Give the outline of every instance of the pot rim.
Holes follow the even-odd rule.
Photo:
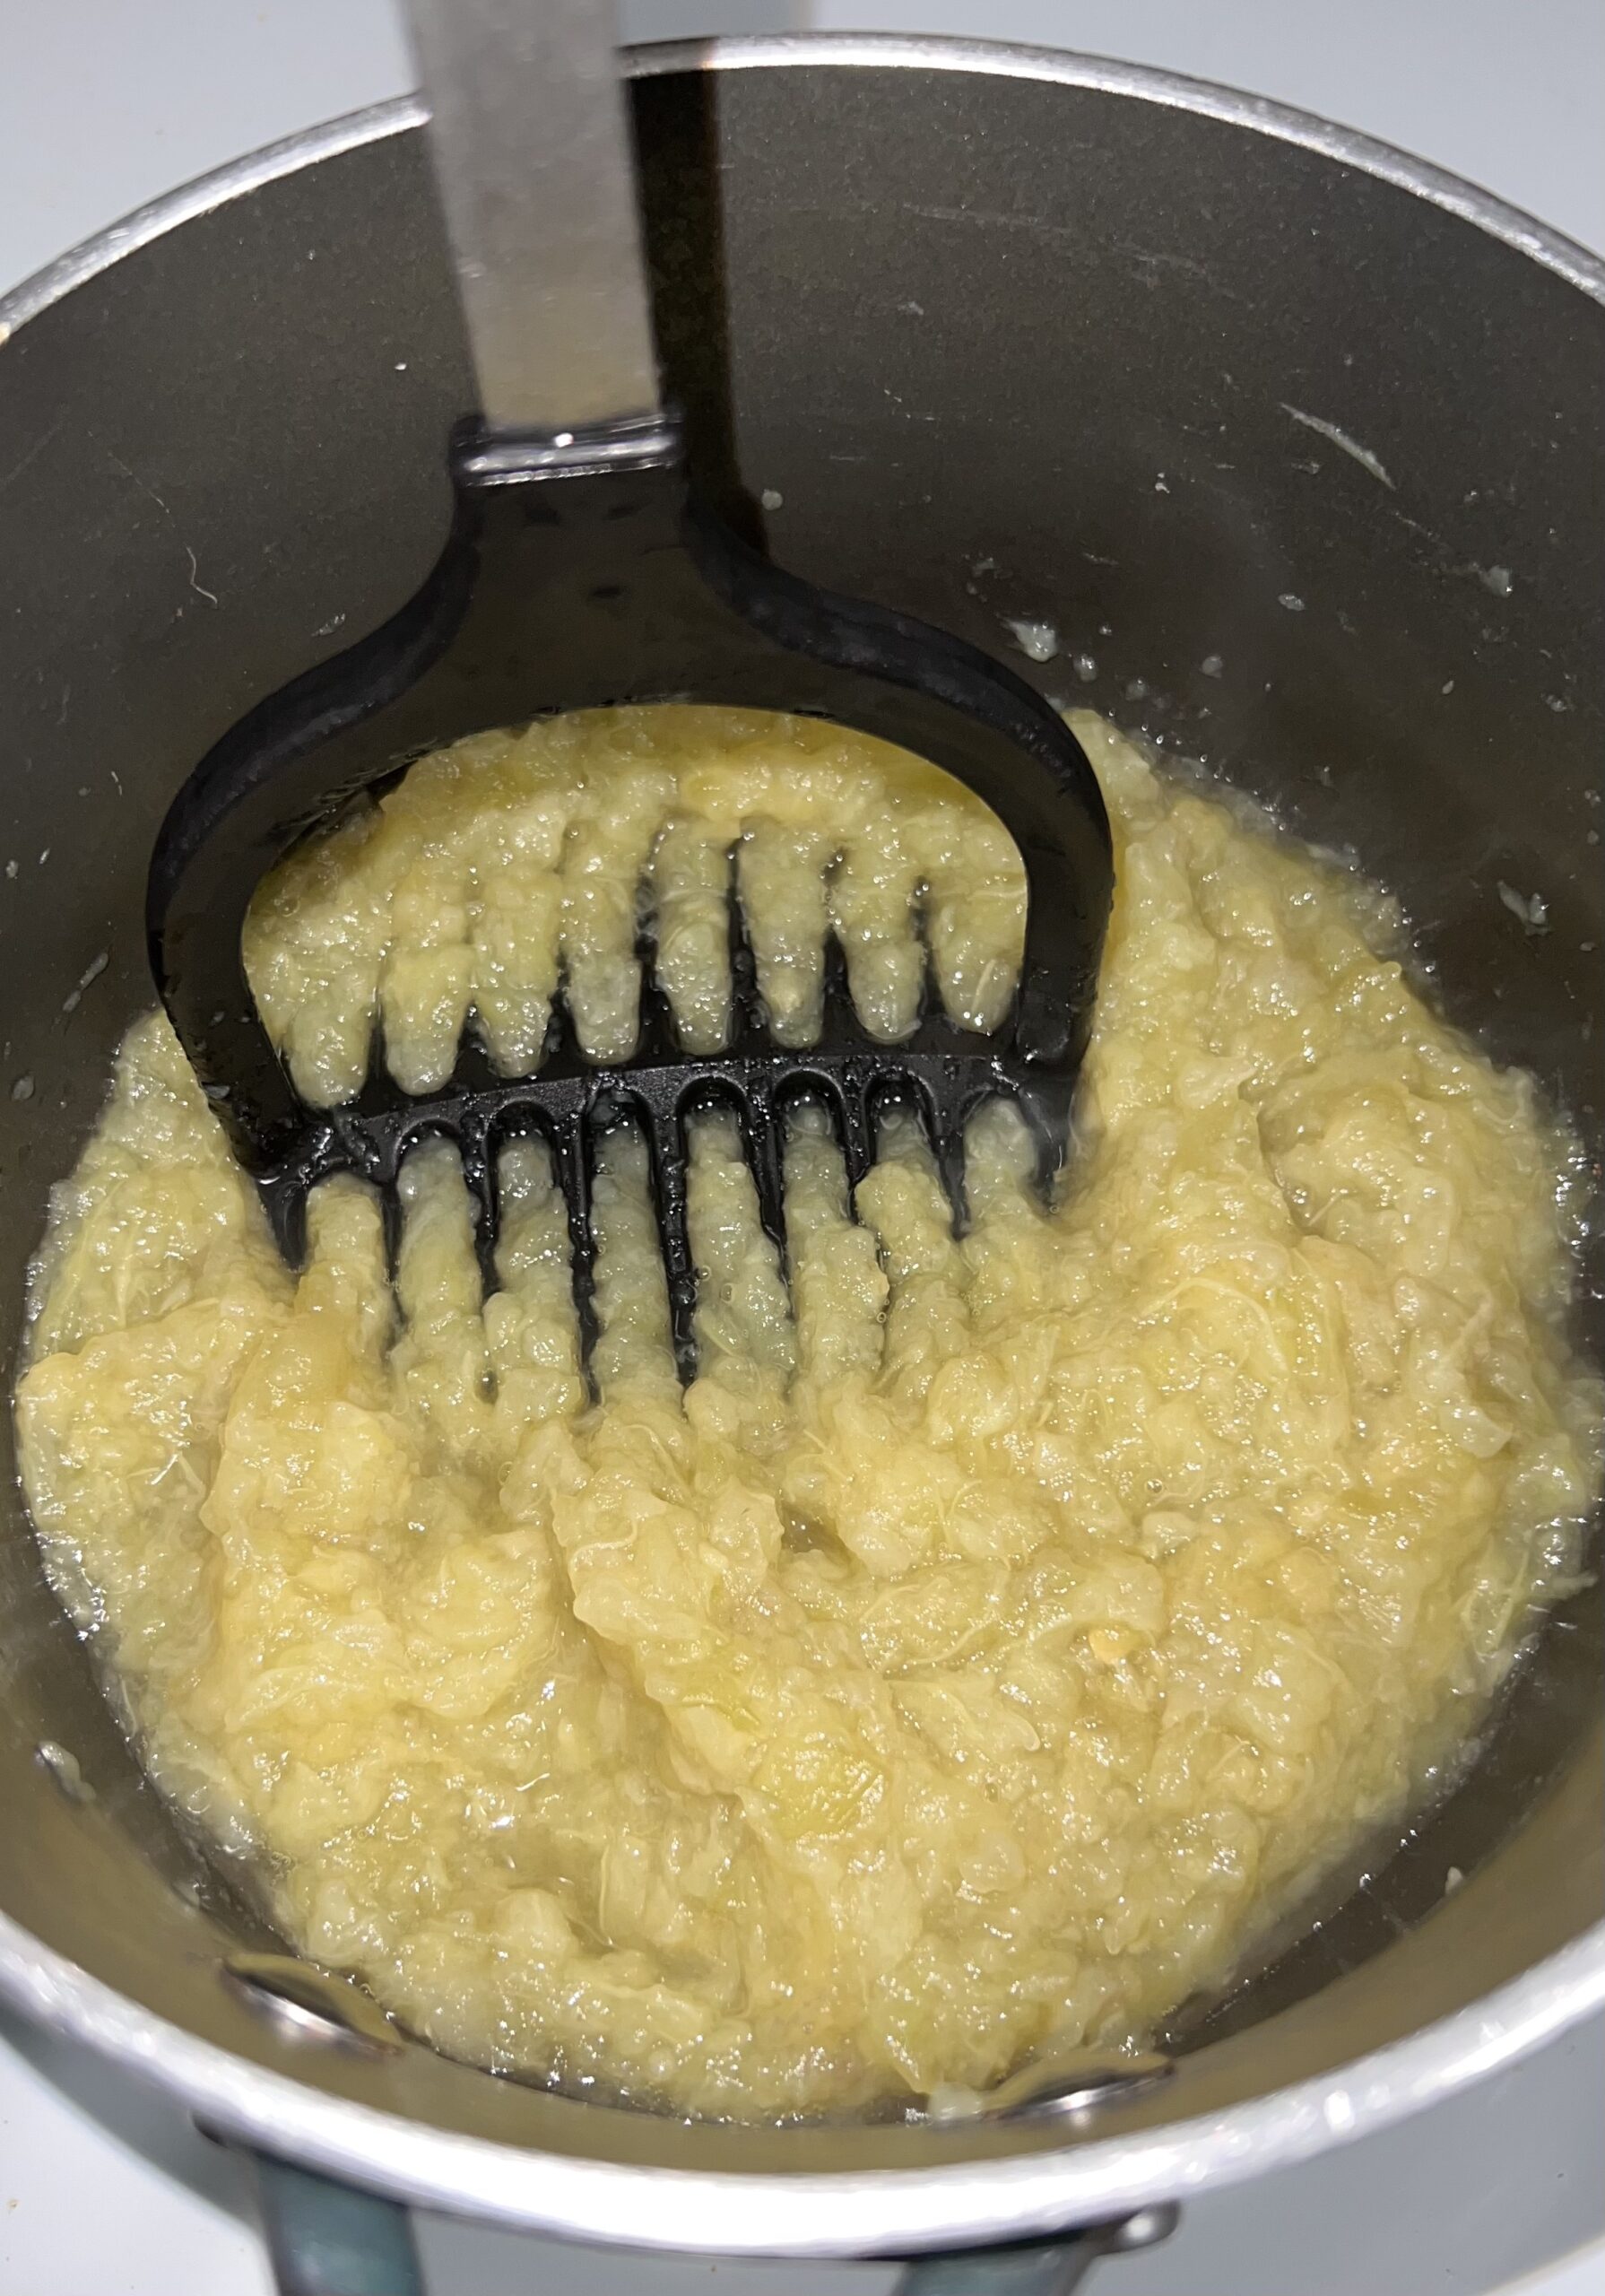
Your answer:
[[[733,36],[644,44],[626,52],[629,77],[652,77],[699,69],[730,71],[807,65],[915,69],[1037,81],[1136,98],[1237,126],[1311,150],[1412,193],[1485,230],[1605,305],[1605,258],[1476,184],[1376,138],[1277,100],[1151,66],[1038,46],[881,32]],[[187,221],[291,172],[427,122],[429,112],[421,95],[412,92],[352,111],[244,154],[146,204],[53,260],[0,296],[0,349],[22,326],[124,257]]]
[[[201,2039],[141,2007],[0,1915],[0,1996],[38,2023],[95,2049],[175,2097],[209,2130],[403,2200],[491,2222],[618,2247],[740,2257],[848,2258],[994,2245],[1112,2219],[1281,2168],[1388,2126],[1526,2055],[1605,2003],[1605,1923],[1455,2015],[1345,2066],[1208,2117],[1013,2158],[903,2170],[785,2174],[645,2167],[555,2154],[430,2126],[317,2090]]]
[[[1115,2217],[1294,2162],[1389,2125],[1527,2053],[1605,2004],[1605,1920],[1468,2008],[1346,2066],[1214,2115],[1014,2158],[920,2169],[788,2174],[650,2168],[559,2155],[430,2126],[326,2093],[203,2039],[119,1994],[0,1912],[0,1996],[38,2022],[104,2054],[176,2097],[212,2129],[390,2195],[491,2222],[624,2247],[737,2256],[848,2257],[991,2244]],[[1376,140],[1279,103],[1146,66],[1042,48],[928,37],[856,33],[739,38],[656,44],[630,53],[630,75],[809,65],[922,69],[1041,81],[1159,103],[1299,145],[1406,190],[1485,230],[1605,305],[1605,260],[1480,188]],[[424,124],[427,109],[414,95],[355,111],[254,152],[157,199],[49,264],[0,299],[0,350],[27,323],[125,257],[185,222],[301,169]]]

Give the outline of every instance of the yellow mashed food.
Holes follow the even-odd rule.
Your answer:
[[[1433,1015],[1401,969],[1390,907],[1361,882],[1149,766],[1106,726],[1080,718],[1117,839],[1118,892],[1071,1170],[1051,1208],[1032,1195],[1019,1122],[999,1108],[971,1132],[969,1231],[958,1241],[920,1142],[893,1124],[853,1217],[823,1120],[795,1120],[786,1162],[793,1313],[729,1127],[698,1129],[691,1187],[701,1372],[678,1387],[639,1144],[616,1134],[598,1181],[600,1341],[590,1403],[577,1356],[563,1213],[536,1143],[506,1150],[497,1284],[485,1296],[461,1173],[442,1143],[413,1152],[394,1284],[375,1201],[349,1179],[315,1196],[304,1272],[290,1273],[162,1020],[131,1032],[103,1123],[53,1206],[17,1405],[26,1487],[56,1586],[106,1658],[149,1766],[174,1800],[254,1869],[282,1930],[453,2055],[695,2113],[762,2117],[864,2108],[993,2081],[1044,2045],[1137,2038],[1233,1965],[1365,1829],[1399,1819],[1469,1736],[1539,1605],[1566,1581],[1592,1494],[1600,1391],[1566,1348],[1568,1144],[1523,1075],[1499,1073]],[[247,950],[262,1004],[308,1092],[334,1098],[361,1076],[377,1013],[392,1066],[416,1088],[443,1075],[471,1013],[504,1067],[534,1057],[560,961],[589,1047],[627,1048],[638,882],[650,883],[667,977],[694,1044],[718,1041],[732,843],[778,1031],[802,1042],[817,1016],[821,935],[835,925],[871,1023],[895,1035],[918,996],[917,902],[951,1008],[984,1022],[1005,1009],[1022,926],[1019,863],[988,816],[929,770],[832,730],[679,710],[598,717],[461,745],[282,871],[257,903]]]

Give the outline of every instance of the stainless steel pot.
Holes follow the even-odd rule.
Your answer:
[[[1449,1009],[1565,1097],[1599,1152],[1605,887],[1601,872],[1605,269],[1469,187],[1358,137],[1257,101],[1142,71],[1043,53],[854,37],[644,52],[636,81],[666,352],[711,467],[730,412],[738,465],[785,562],[1000,646],[1009,618],[1050,622],[1062,641],[1038,679],[1219,768],[1315,838],[1354,848],[1404,896]],[[377,2049],[223,1974],[231,1953],[271,1944],[178,1836],[134,1766],[47,1589],[14,1489],[1,1539],[0,1987],[33,2015],[149,2074],[220,2131],[388,2194],[592,2239],[726,2253],[866,2256],[996,2242],[1104,2220],[1310,2153],[1448,2092],[1605,2001],[1599,1596],[1581,1595],[1544,1631],[1464,1782],[1262,1977],[1212,2015],[1179,2025],[1170,2083],[1075,2122],[733,2131],[590,2107],[487,2077],[409,2044]],[[414,109],[402,103],[296,138],[148,209],[0,303],[0,935],[9,994],[0,1092],[0,1326],[13,1335],[46,1196],[95,1118],[115,1040],[150,997],[139,917],[145,850],[178,776],[248,703],[400,604],[435,553],[447,506],[438,442],[470,393]],[[70,1749],[93,1798],[65,1793],[40,1744]],[[1596,1249],[1590,1337],[1605,1340]]]

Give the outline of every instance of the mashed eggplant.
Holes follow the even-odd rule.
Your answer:
[[[1047,2042],[1141,2038],[1196,1987],[1213,1986],[1366,1830],[1401,1819],[1468,1739],[1540,1605],[1567,1582],[1593,1489],[1600,1390],[1566,1349],[1570,1144],[1523,1075],[1495,1071],[1411,987],[1390,905],[1364,883],[1150,766],[1097,720],[1080,718],[1116,833],[1118,893],[1071,1169],[1051,1209],[1034,1196],[1022,1126],[1001,1106],[971,1130],[968,1232],[957,1240],[921,1140],[892,1122],[853,1217],[830,1133],[804,1110],[787,1144],[788,1300],[729,1126],[698,1128],[691,1185],[701,1373],[678,1387],[640,1144],[620,1132],[602,1154],[595,1403],[577,1356],[564,1215],[537,1142],[506,1148],[496,1284],[486,1294],[462,1174],[439,1142],[410,1156],[394,1283],[376,1202],[351,1179],[317,1192],[304,1270],[288,1271],[162,1019],[132,1031],[103,1122],[53,1205],[17,1405],[26,1488],[54,1580],[116,1680],[146,1764],[172,1799],[251,1869],[284,1932],[451,2054],[687,2112],[754,2117],[854,2109],[994,2079]],[[817,1023],[824,931],[837,930],[869,1024],[891,1039],[914,1015],[927,939],[949,1007],[982,1026],[1007,1009],[1024,914],[1019,859],[989,816],[940,775],[833,729],[680,709],[594,716],[461,744],[279,872],[253,912],[247,960],[267,1020],[309,1096],[335,1100],[362,1076],[377,1016],[391,1067],[413,1090],[445,1075],[465,1023],[516,1073],[536,1056],[561,964],[581,1039],[599,1057],[629,1048],[638,885],[649,885],[668,985],[693,1048],[718,1044],[727,1007],[725,900],[733,846],[776,1033],[805,1044]]]

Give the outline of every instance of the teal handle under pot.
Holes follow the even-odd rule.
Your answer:
[[[428,2296],[406,2205],[265,2155],[253,2155],[258,2205],[279,2296]],[[1176,2210],[1150,2208],[1120,2222],[1082,2228],[1056,2241],[929,2257],[907,2263],[895,2296],[1071,2296],[1098,2259],[1160,2240],[1175,2226]]]

